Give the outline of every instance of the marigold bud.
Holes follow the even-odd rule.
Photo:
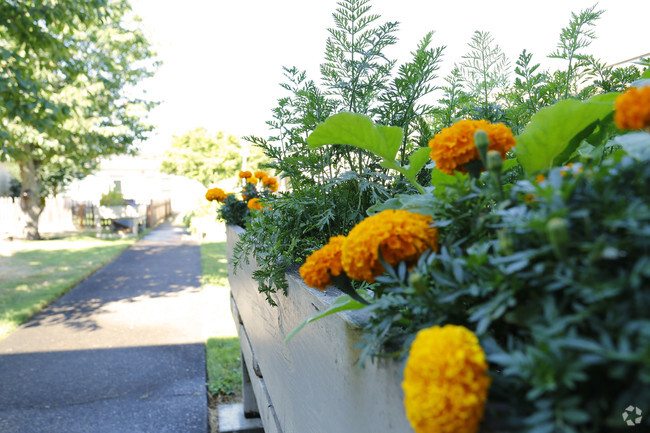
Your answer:
[[[569,239],[568,221],[565,218],[555,217],[549,220],[546,225],[546,229],[549,240],[552,245],[555,252],[560,258],[565,256],[566,249]]]
[[[503,166],[503,162],[501,154],[497,151],[492,150],[487,152],[486,168],[490,171],[500,172]]]
[[[514,243],[512,237],[505,229],[502,229],[497,232],[497,234],[499,249],[503,254],[508,255],[512,254],[514,250]]]
[[[427,277],[418,272],[412,272],[409,276],[409,284],[415,289],[417,293],[422,294],[424,293],[427,287]]]
[[[479,153],[480,158],[484,163],[487,167],[486,154],[489,147],[489,138],[485,130],[480,129],[475,132],[474,137],[475,145]]]

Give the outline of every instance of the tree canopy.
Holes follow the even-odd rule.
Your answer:
[[[132,86],[153,74],[157,65],[154,53],[139,24],[139,20],[132,12],[128,0],[90,0],[82,2],[75,0],[27,0],[23,1],[0,1],[0,99],[0,159],[18,162],[21,173],[21,203],[25,216],[24,237],[38,239],[38,216],[42,210],[44,196],[57,191],[73,178],[85,175],[94,167],[98,157],[134,151],[134,144],[143,138],[151,128],[144,121],[144,116],[155,104],[133,95]]]
[[[207,187],[219,181],[235,177],[242,166],[242,146],[237,137],[220,132],[213,134],[209,133],[205,128],[197,128],[180,136],[174,136],[171,147],[166,153],[161,169],[164,173],[180,175],[197,180]],[[247,160],[247,165],[254,168],[262,161],[263,155],[257,148],[253,147]]]

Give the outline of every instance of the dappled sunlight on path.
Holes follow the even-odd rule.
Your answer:
[[[64,433],[98,431],[125,433],[144,431],[203,433],[207,430],[207,410],[204,341],[216,332],[213,323],[215,305],[224,290],[201,290],[201,257],[198,243],[189,239],[184,228],[167,223],[153,231],[124,252],[112,262],[83,281],[60,299],[0,342],[0,431]]]

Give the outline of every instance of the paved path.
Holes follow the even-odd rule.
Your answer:
[[[183,228],[165,223],[120,255],[117,259],[88,278],[51,306],[0,342],[0,433],[204,433],[208,432],[207,415],[204,340],[212,330],[208,329],[210,312],[206,294],[200,290],[201,261],[198,243],[185,239]]]

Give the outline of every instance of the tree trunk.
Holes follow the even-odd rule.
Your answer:
[[[40,239],[40,235],[38,229],[39,218],[44,208],[44,204],[41,195],[41,190],[39,170],[40,163],[30,158],[28,158],[20,162],[21,179],[22,183],[21,188],[20,204],[22,212],[21,221],[21,232],[22,238],[32,240]]]

